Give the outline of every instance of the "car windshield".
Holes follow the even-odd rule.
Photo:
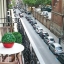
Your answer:
[[[55,40],[51,38],[50,40],[53,41]]]
[[[56,50],[62,50],[62,47],[56,47]]]
[[[44,34],[47,36],[49,36],[49,34],[47,33]]]
[[[39,28],[39,26],[35,26],[38,28]]]
[[[43,29],[40,29],[40,31],[43,31]]]

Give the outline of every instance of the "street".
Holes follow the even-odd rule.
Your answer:
[[[25,18],[25,16],[22,18],[21,19],[22,24],[24,24],[24,28],[25,28],[27,34],[31,44],[32,44],[34,50],[40,62],[40,64],[60,64],[60,62],[56,59],[55,55],[51,52],[46,44],[43,40],[44,39],[41,39],[39,35],[35,32],[33,28]],[[37,21],[39,25],[40,24],[41,25],[44,30],[45,28],[45,32],[46,30],[50,35],[54,37],[56,42],[58,42],[58,38],[55,37],[57,36],[53,36],[53,34],[42,25]],[[19,13],[20,12],[18,9],[15,11]]]

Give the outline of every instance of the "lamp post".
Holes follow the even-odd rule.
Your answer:
[[[61,44],[61,37],[59,37],[59,44]]]

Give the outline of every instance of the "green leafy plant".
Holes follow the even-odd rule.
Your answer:
[[[14,42],[18,43],[22,43],[22,35],[18,32],[13,32],[14,37],[15,35],[16,41]]]
[[[8,7],[10,9],[12,9],[12,4],[9,4]]]
[[[2,36],[2,43],[8,43],[15,42],[16,39],[15,39],[14,35],[10,32],[6,33]]]

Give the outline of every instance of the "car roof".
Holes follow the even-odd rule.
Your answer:
[[[53,38],[54,39],[52,36],[48,36],[48,40],[49,39]]]
[[[38,29],[44,29],[42,27],[38,27]]]
[[[40,26],[37,24],[35,24],[35,26]]]
[[[45,31],[43,31],[43,33],[48,33]]]
[[[51,43],[56,47],[63,47],[58,43]]]

